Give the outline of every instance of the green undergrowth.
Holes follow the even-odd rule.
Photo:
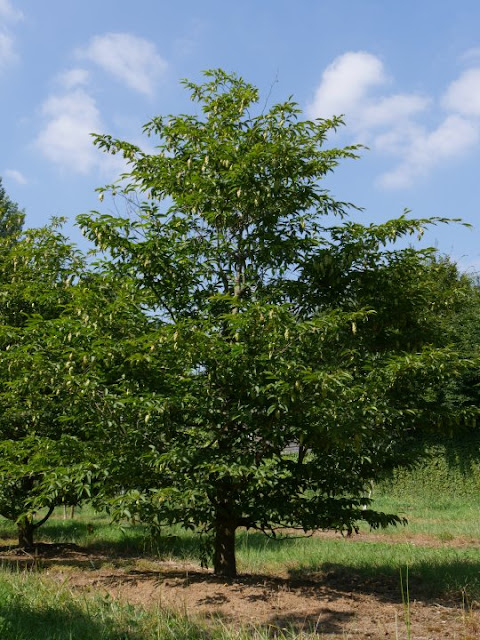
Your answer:
[[[419,496],[434,502],[447,497],[453,500],[462,499],[471,499],[476,500],[480,494],[480,434],[476,432],[467,432],[426,447],[429,454],[412,469],[400,468],[395,470],[391,478],[380,483],[379,487],[380,491],[392,497]],[[414,455],[412,451],[412,460]]]

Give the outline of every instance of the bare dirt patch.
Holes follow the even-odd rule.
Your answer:
[[[235,627],[261,626],[270,629],[273,637],[279,629],[292,628],[299,632],[314,632],[327,640],[406,638],[405,613],[398,582],[383,576],[367,579],[338,570],[331,570],[299,579],[265,575],[245,575],[233,580],[218,579],[209,571],[188,563],[163,562],[153,559],[111,556],[82,549],[74,545],[40,545],[36,553],[28,554],[17,549],[0,548],[0,561],[31,570],[36,569],[74,593],[94,593],[150,609],[166,608],[185,615],[207,619],[219,619],[227,625]],[[476,604],[444,599],[420,598],[410,603],[412,637],[418,640],[456,639],[469,640],[480,638],[480,613]],[[415,593],[422,593],[419,585],[413,585]]]
[[[245,576],[229,582],[214,577],[211,573],[194,566],[159,563],[157,570],[119,569],[102,569],[66,575],[59,572],[55,574],[56,579],[67,581],[70,588],[108,593],[111,597],[146,607],[165,607],[186,615],[221,619],[226,624],[236,626],[261,626],[270,628],[274,632],[280,629],[293,628],[298,631],[313,632],[331,639],[362,638],[381,639],[406,637],[403,606],[394,586],[378,581],[374,584],[358,584],[338,575],[320,577],[316,580],[291,580],[266,576]],[[480,638],[480,618],[475,609],[466,609],[453,602],[437,602],[413,601],[410,606],[411,623],[416,639]]]

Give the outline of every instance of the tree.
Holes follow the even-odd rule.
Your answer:
[[[321,181],[343,159],[356,157],[357,148],[324,149],[328,135],[342,124],[340,119],[305,121],[293,100],[275,105],[267,112],[255,112],[258,90],[238,77],[218,70],[206,72],[205,83],[183,82],[201,108],[201,114],[153,118],[144,131],[159,140],[154,154],[107,135],[95,137],[96,145],[110,154],[122,154],[130,169],[118,182],[99,191],[122,195],[128,211],[124,217],[93,213],[78,217],[82,230],[104,252],[110,252],[110,269],[135,279],[152,326],[138,345],[136,357],[143,370],[122,401],[138,417],[125,438],[118,439],[114,420],[109,442],[119,443],[107,461],[111,506],[119,516],[137,517],[154,524],[179,522],[188,527],[200,527],[213,534],[215,573],[235,576],[235,530],[243,526],[274,534],[276,527],[351,529],[362,519],[374,527],[401,521],[396,515],[380,513],[371,508],[366,493],[370,481],[393,466],[401,455],[401,444],[422,430],[440,428],[465,409],[444,401],[442,392],[468,364],[455,352],[432,341],[432,326],[422,334],[420,315],[433,304],[431,282],[415,280],[429,255],[412,249],[395,250],[392,243],[440,220],[410,220],[406,215],[382,225],[326,224],[327,216],[345,217],[352,205],[334,200]],[[391,307],[384,312],[376,294],[392,275],[397,280],[392,295],[401,295],[401,282],[408,282],[417,295],[411,310],[417,324],[408,341]]]
[[[62,404],[66,397],[60,391],[65,371],[59,364],[58,357],[59,338],[63,333],[59,320],[65,307],[71,300],[72,279],[77,277],[82,267],[82,259],[53,225],[47,228],[22,232],[18,228],[0,237],[0,446],[1,453],[0,474],[0,514],[18,523],[19,545],[29,547],[33,546],[33,533],[50,515],[56,502],[52,494],[47,495],[43,484],[45,464],[52,469],[60,464],[59,448],[69,449],[61,421],[67,412]],[[48,513],[35,524],[33,513],[44,506]]]
[[[49,226],[0,237],[0,514],[17,523],[20,546],[30,548],[34,546],[34,533],[48,518],[57,504],[74,504],[94,498],[97,484],[103,480],[104,472],[98,462],[99,443],[105,442],[97,417],[105,397],[112,392],[124,365],[125,353],[118,350],[123,338],[134,336],[135,310],[130,303],[129,281],[117,282],[87,266],[84,257],[62,234],[56,221]],[[115,300],[115,316],[111,307]]]
[[[24,211],[20,210],[17,203],[12,201],[7,194],[2,184],[2,181],[0,177],[0,237],[13,236],[20,231],[23,226],[25,215]]]

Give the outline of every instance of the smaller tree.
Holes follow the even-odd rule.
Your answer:
[[[62,235],[56,224],[40,229],[32,229],[0,240],[0,514],[17,523],[20,546],[31,548],[34,543],[34,531],[46,521],[57,504],[77,503],[94,495],[96,482],[104,477],[104,471],[99,464],[99,443],[103,442],[97,417],[106,394],[106,383],[112,387],[122,359],[115,346],[117,339],[131,333],[133,315],[122,311],[121,302],[128,284],[116,282],[104,275],[87,272],[83,256]],[[108,338],[108,349],[102,351],[102,340]],[[45,515],[36,520],[34,514],[45,511]],[[111,304],[114,298],[116,314],[111,313]]]

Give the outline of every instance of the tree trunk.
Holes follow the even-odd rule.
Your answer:
[[[26,549],[34,549],[34,531],[46,522],[54,511],[54,505],[50,505],[47,512],[43,518],[35,523],[32,516],[24,516],[17,520],[18,537],[19,547]]]
[[[28,549],[33,549],[34,545],[34,533],[35,527],[32,520],[26,517],[17,522],[18,534],[18,544],[20,548]]]
[[[235,535],[236,525],[230,521],[218,521],[215,528],[214,564],[214,571],[215,575],[230,577],[236,577],[237,573],[236,567],[235,544]]]

